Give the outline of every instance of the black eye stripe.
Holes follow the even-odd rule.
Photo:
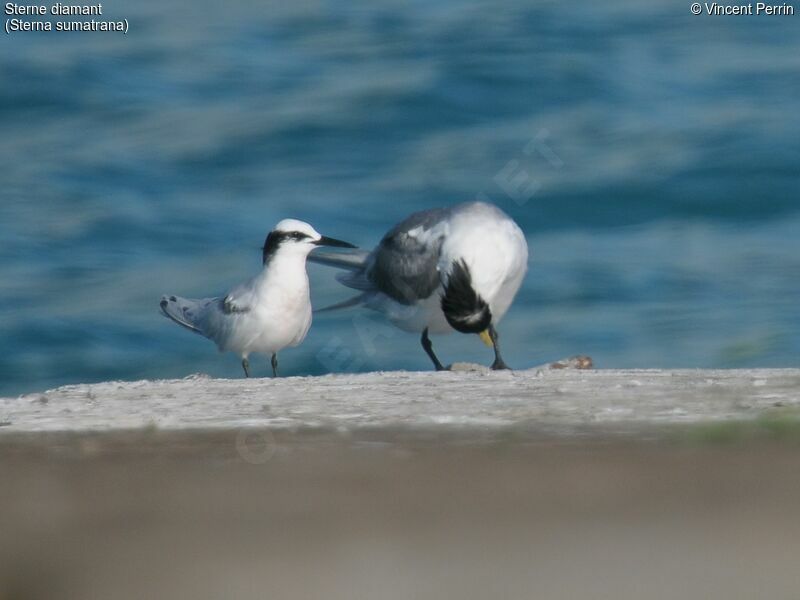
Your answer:
[[[265,264],[277,250],[282,242],[289,240],[300,241],[306,239],[311,239],[310,235],[297,231],[285,232],[287,231],[271,231],[267,237],[264,245],[262,249],[262,259]]]

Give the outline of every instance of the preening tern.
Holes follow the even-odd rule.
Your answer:
[[[445,369],[434,352],[428,333],[461,332],[479,334],[482,340],[494,349],[493,369],[508,369],[500,353],[496,325],[509,308],[520,286],[527,268],[528,250],[526,239],[518,225],[496,206],[482,202],[468,202],[449,207],[423,211],[412,214],[389,231],[373,251],[356,253],[313,252],[308,260],[345,269],[337,278],[343,285],[362,291],[358,296],[323,310],[362,305],[382,313],[396,326],[406,331],[421,333],[421,344],[437,370]]]
[[[279,222],[266,238],[263,250],[263,269],[257,276],[235,287],[222,297],[199,299],[188,299],[175,296],[163,296],[160,303],[162,313],[178,324],[215,342],[220,351],[230,351],[240,354],[245,375],[250,376],[248,356],[252,352],[270,353],[273,376],[277,376],[277,352],[288,346],[296,346],[302,342],[310,328],[312,317],[306,259],[311,250],[320,245],[354,248],[352,244],[320,235],[309,223],[291,219],[286,219]]]

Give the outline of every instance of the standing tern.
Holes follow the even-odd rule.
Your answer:
[[[453,330],[470,334],[479,334],[484,343],[493,348],[495,356],[491,369],[508,369],[500,353],[496,325],[509,308],[520,286],[527,268],[528,250],[526,239],[518,225],[497,207],[483,202],[468,202],[449,207],[423,211],[412,214],[389,231],[373,251],[356,253],[314,252],[308,260],[346,269],[336,277],[343,285],[362,291],[358,296],[322,311],[361,305],[384,314],[394,325],[405,331],[421,333],[421,344],[437,370],[445,370],[433,350],[428,333],[446,333]]]
[[[311,325],[312,317],[306,259],[310,251],[320,245],[354,248],[352,244],[320,235],[312,226],[299,220],[286,219],[279,222],[266,238],[263,250],[263,269],[258,275],[232,289],[223,297],[188,299],[176,296],[163,296],[160,302],[161,313],[178,324],[215,342],[221,352],[230,351],[240,354],[245,375],[250,376],[248,356],[252,352],[270,353],[273,376],[277,376],[277,352],[288,346],[297,346],[303,341]]]

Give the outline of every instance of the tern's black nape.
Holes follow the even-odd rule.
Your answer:
[[[301,241],[305,239],[310,239],[311,236],[305,233],[297,231],[283,231],[273,230],[267,236],[263,248],[263,253],[262,258],[263,264],[266,264],[277,251],[281,244],[288,241]]]
[[[464,260],[453,262],[450,274],[441,299],[441,308],[449,324],[456,330],[463,333],[473,333],[478,334],[486,330],[491,323],[492,315],[489,306],[474,289],[469,268]]]
[[[272,258],[282,244],[288,242],[298,242],[311,239],[311,236],[303,232],[297,231],[287,231],[273,230],[267,235],[263,248],[262,260],[264,265]],[[311,242],[315,245],[322,245],[347,248],[356,248],[356,246],[347,242],[325,236],[321,236],[318,240]]]

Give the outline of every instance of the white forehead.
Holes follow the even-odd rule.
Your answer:
[[[317,239],[321,237],[319,233],[308,223],[294,219],[283,219],[274,228],[275,231],[288,232],[293,232],[295,231],[303,233],[315,239]]]

